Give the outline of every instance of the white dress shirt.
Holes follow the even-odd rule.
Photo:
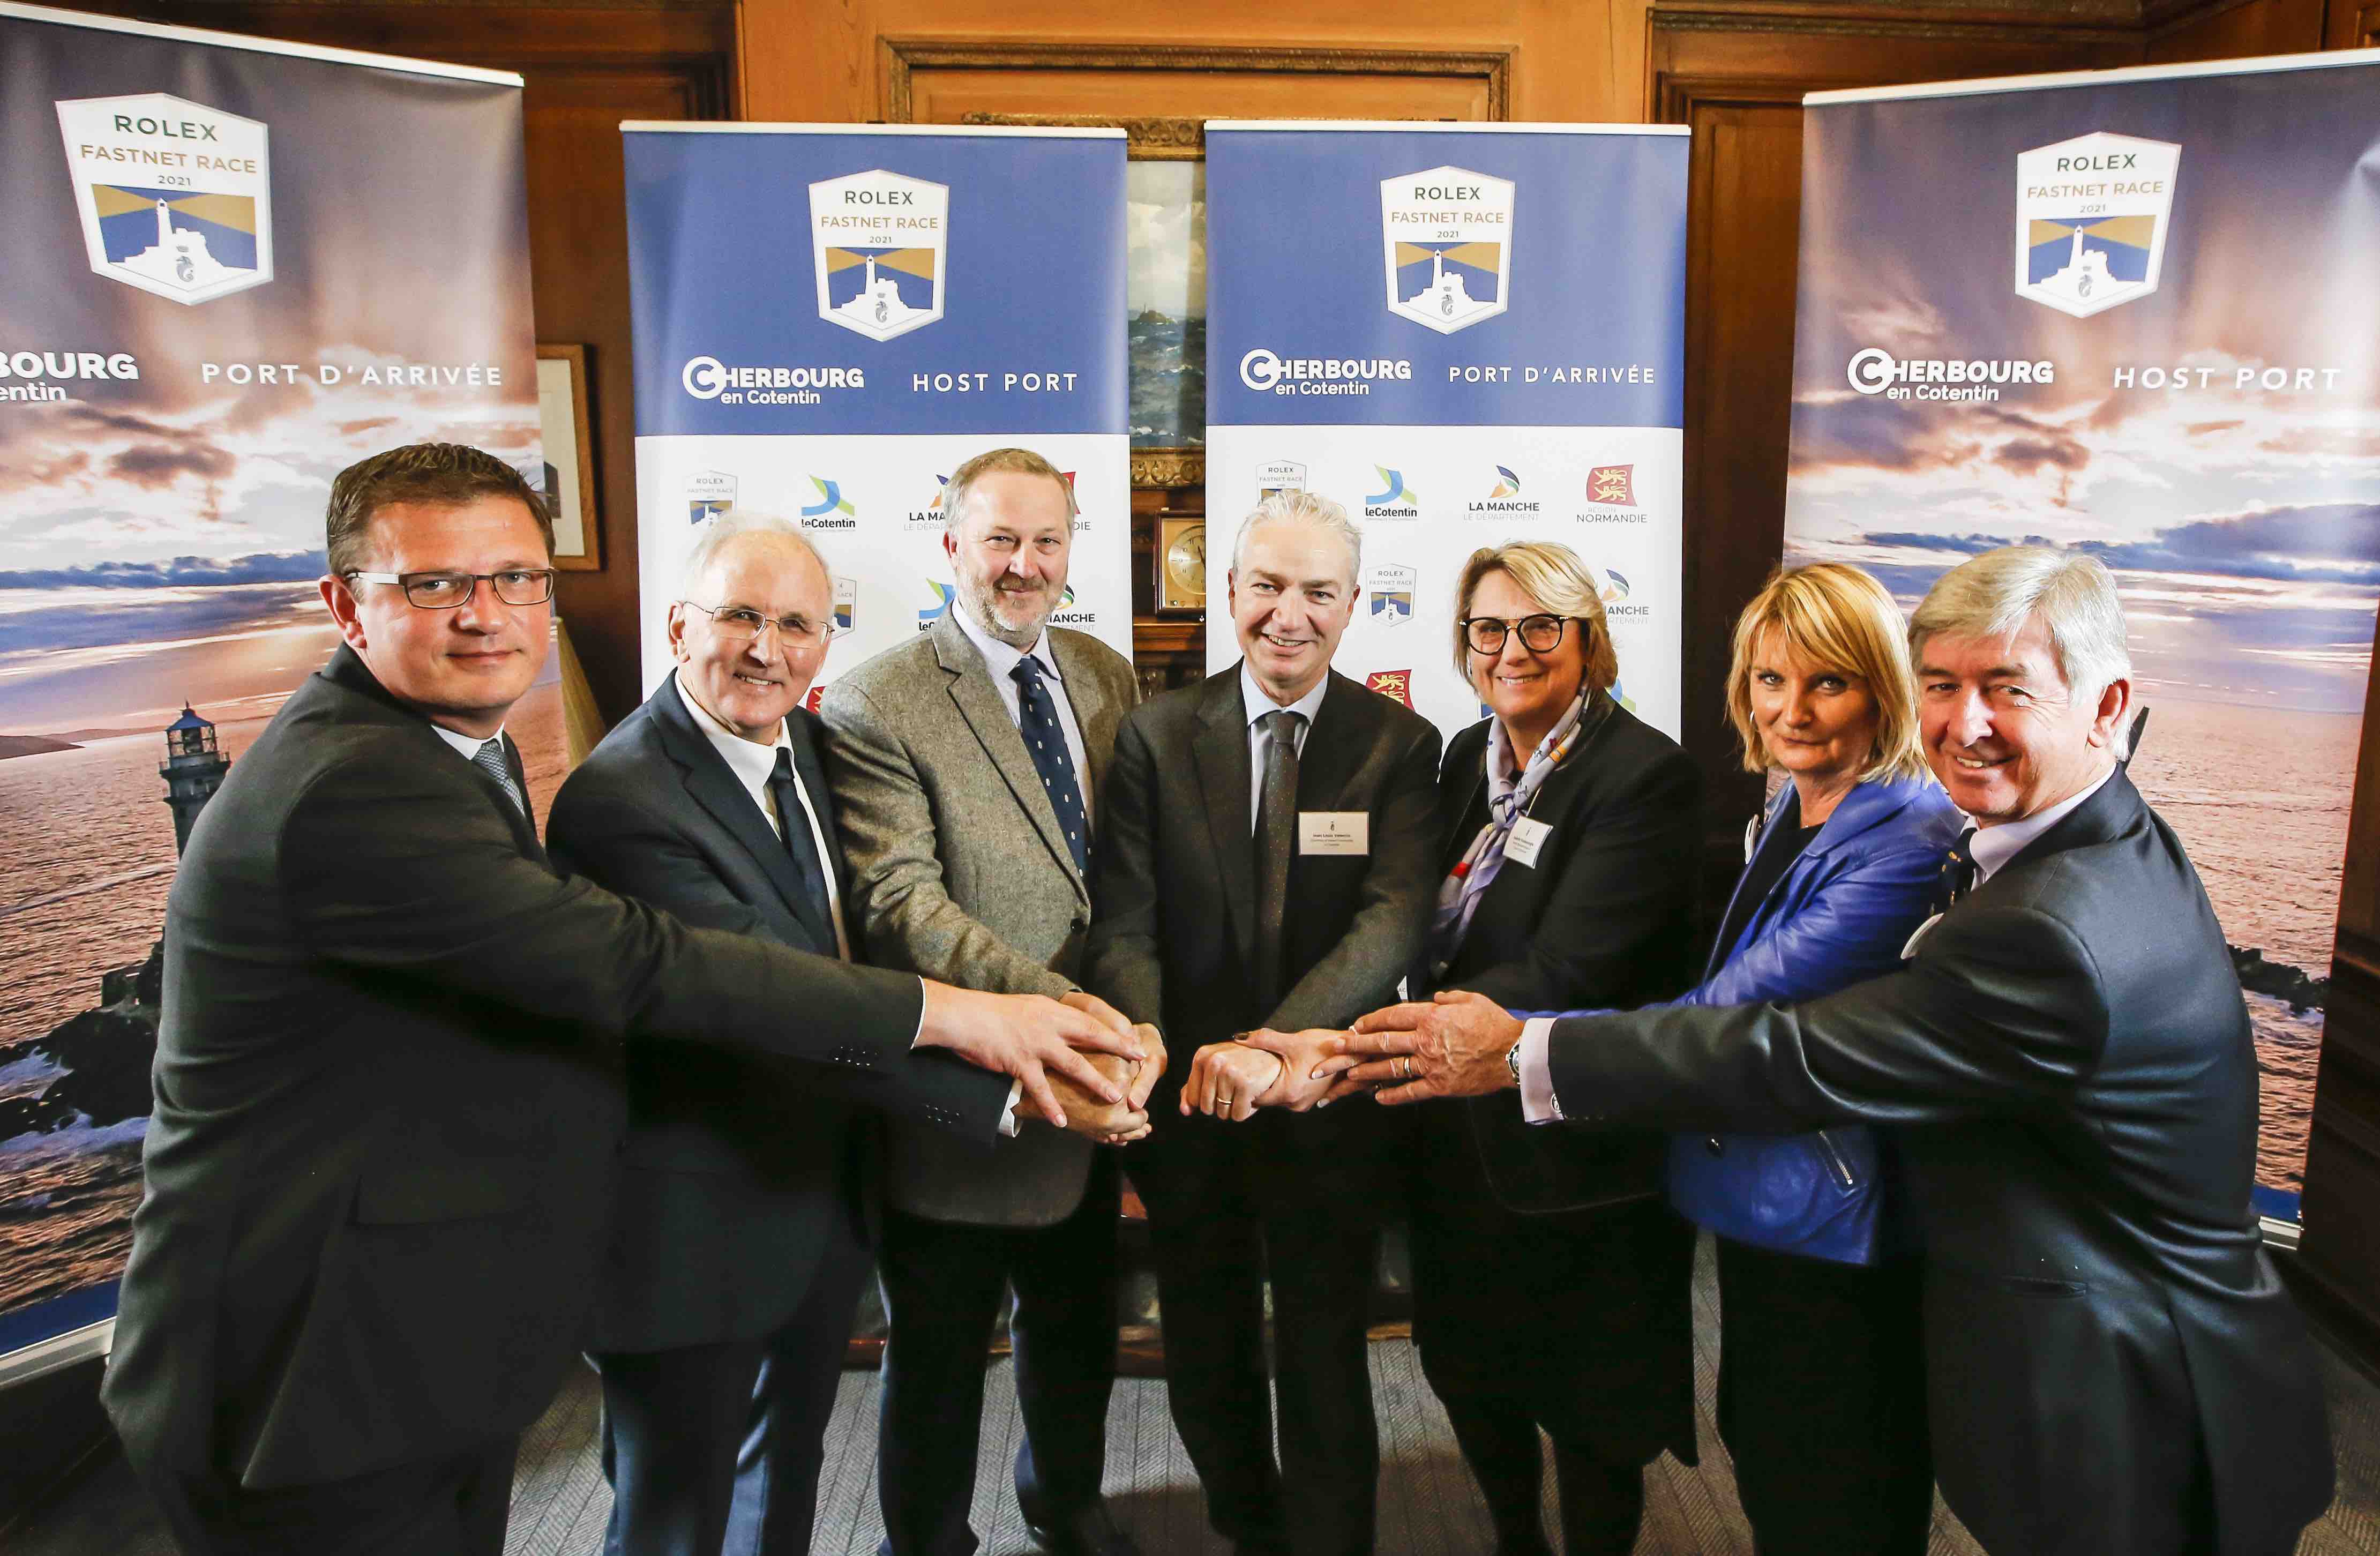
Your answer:
[[[2096,793],[2116,772],[2113,766],[2095,783],[2065,800],[2021,820],[1977,829],[1970,849],[1976,865],[1976,882],[1979,886],[2029,845]],[[1524,1117],[1531,1124],[1555,1122],[1563,1116],[1551,1079],[1548,1049],[1554,1017],[1535,1017],[1524,1023],[1520,1046],[1519,1064]]]
[[[1247,722],[1247,734],[1251,761],[1250,833],[1254,836],[1262,791],[1267,735],[1257,723],[1266,714],[1283,709],[1257,683],[1243,658],[1240,668],[1241,691]],[[1294,727],[1294,748],[1300,757],[1316,715],[1328,691],[1330,676],[1327,671],[1313,687],[1285,709],[1304,717]]]
[[[2099,779],[2069,798],[2023,819],[1990,826],[1979,826],[1969,849],[1976,866],[1976,884],[1981,885],[2025,847],[2097,792],[2117,770],[2112,766]],[[1969,825],[1976,824],[1971,816]]]
[[[783,720],[779,720],[773,742],[764,745],[741,737],[710,713],[687,689],[681,675],[675,672],[677,689],[691,716],[781,839],[785,835],[786,819],[777,814],[770,782],[775,772],[777,749],[791,751],[791,742]],[[851,955],[836,877],[820,824],[805,784],[798,781],[798,768],[793,786],[817,863],[823,880],[839,958],[848,961]]]
[[[469,761],[476,763],[476,755],[489,738],[502,739],[504,732],[501,725],[492,736],[476,737],[456,732],[430,720],[431,729],[442,740]]]
[[[1016,665],[1029,654],[1039,664],[1043,680],[1051,696],[1074,772],[1087,822],[1091,817],[1092,795],[1085,744],[1045,630],[1030,650],[1022,650],[991,637],[955,599],[949,609],[961,629],[984,658],[993,684],[1013,723],[1021,725],[1021,689],[1013,677]]]

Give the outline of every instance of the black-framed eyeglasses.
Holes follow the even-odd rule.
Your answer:
[[[1490,655],[1503,650],[1509,632],[1517,631],[1525,649],[1534,653],[1547,653],[1560,646],[1571,618],[1550,614],[1536,614],[1514,621],[1485,616],[1464,618],[1462,624],[1467,644],[1474,651]]]
[[[490,582],[499,601],[510,606],[528,606],[546,602],[552,598],[556,568],[515,568],[486,574],[457,572],[421,572],[403,574],[351,570],[343,575],[348,581],[400,586],[412,607],[430,610],[459,608],[474,597],[480,581]]]
[[[745,643],[757,639],[765,629],[775,628],[782,642],[789,646],[811,647],[824,641],[831,634],[827,625],[798,615],[773,617],[747,607],[731,606],[713,608],[688,600],[682,602],[710,616],[715,630],[723,640],[733,643]]]

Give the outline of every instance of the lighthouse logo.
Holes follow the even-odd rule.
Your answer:
[[[2025,152],[2017,156],[2017,202],[2014,279],[2017,295],[2078,318],[2087,317],[2152,294],[2159,281],[2181,150],[2180,145],[2100,131]]]
[[[164,92],[136,95],[59,101],[55,105],[90,264],[93,273],[185,305],[201,304],[273,279],[267,126]]]
[[[943,317],[949,188],[879,168],[809,185],[809,194],[820,317],[878,341],[890,340]]]
[[[1380,185],[1388,310],[1444,334],[1451,334],[1507,310],[1516,185],[1512,181],[1450,165],[1385,179]]]

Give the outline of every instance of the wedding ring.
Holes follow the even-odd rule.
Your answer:
[[[1411,1062],[1409,1056],[1400,1056],[1398,1060],[1399,1068],[1396,1073],[1400,1079],[1409,1078],[1411,1075]]]
[[[1233,1104],[1233,1098],[1218,1093],[1216,1100],[1219,1105],[1229,1107]]]

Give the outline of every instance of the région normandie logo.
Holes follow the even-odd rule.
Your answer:
[[[1367,675],[1366,682],[1367,688],[1402,704],[1409,710],[1414,710],[1410,684],[1410,669],[1374,671]]]
[[[1446,334],[1506,311],[1510,284],[1512,231],[1516,187],[1512,181],[1447,165],[1383,180],[1380,186],[1388,310]]]
[[[949,188],[879,168],[809,185],[819,316],[877,341],[887,341],[943,318]]]
[[[186,305],[200,304],[272,281],[273,277],[267,126],[164,92],[56,102],[55,105],[90,265],[94,274]]]
[[[2181,148],[2177,144],[2099,132],[2023,152],[2018,157],[2014,284],[2017,295],[2081,319],[2149,295],[2159,282]]]

